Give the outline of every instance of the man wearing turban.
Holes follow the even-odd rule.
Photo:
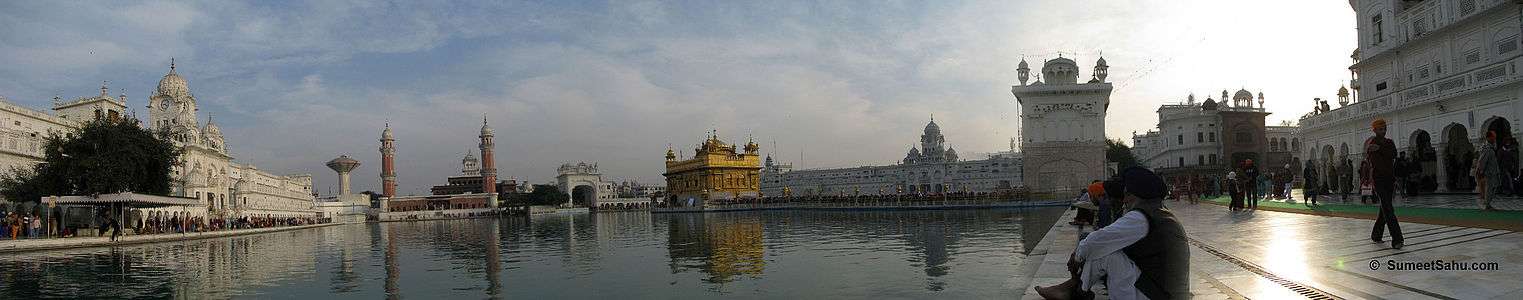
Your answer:
[[[1103,278],[1111,299],[1180,299],[1192,297],[1189,291],[1189,250],[1185,231],[1170,211],[1162,205],[1167,188],[1162,179],[1145,168],[1131,167],[1122,171],[1118,177],[1104,183],[1105,195],[1129,207],[1128,211],[1113,223],[1091,233],[1080,241],[1069,261],[1070,279],[1057,285],[1034,288],[1045,299],[1074,299],[1091,295],[1089,291]]]
[[[1365,156],[1369,164],[1368,177],[1373,179],[1374,194],[1380,205],[1379,215],[1372,230],[1371,239],[1377,243],[1382,242],[1382,230],[1389,228],[1392,248],[1399,249],[1403,248],[1403,238],[1394,212],[1393,201],[1395,176],[1394,171],[1395,147],[1393,141],[1385,137],[1387,126],[1385,120],[1378,118],[1372,122],[1372,131],[1376,134],[1365,142]]]
[[[1495,195],[1505,183],[1505,177],[1499,164],[1496,152],[1496,131],[1488,131],[1486,137],[1486,142],[1482,144],[1479,156],[1476,161],[1475,170],[1477,177],[1479,196],[1478,203],[1481,209],[1486,210],[1496,210],[1491,204],[1491,200],[1495,197]]]

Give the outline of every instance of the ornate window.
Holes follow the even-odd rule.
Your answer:
[[[1383,19],[1381,14],[1377,14],[1372,17],[1371,26],[1373,30],[1373,37],[1372,35],[1373,43],[1377,45],[1383,42],[1383,29],[1382,27],[1383,23]]]

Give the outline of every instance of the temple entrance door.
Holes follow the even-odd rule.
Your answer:
[[[1476,185],[1471,172],[1476,153],[1474,147],[1469,138],[1467,129],[1463,125],[1457,124],[1452,124],[1445,129],[1445,145],[1443,157],[1445,164],[1445,173],[1448,180],[1446,186],[1450,192],[1465,191],[1472,191]]]
[[[590,208],[596,208],[597,204],[596,191],[594,187],[589,185],[578,185],[572,189],[571,197],[574,206],[582,206]]]
[[[1412,133],[1408,150],[1408,158],[1421,170],[1417,175],[1417,179],[1419,183],[1419,191],[1425,193],[1431,193],[1437,189],[1436,176],[1438,171],[1437,162],[1437,153],[1432,143],[1431,137],[1429,133],[1423,130],[1418,130]]]

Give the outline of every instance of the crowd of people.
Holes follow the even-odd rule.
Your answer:
[[[44,230],[42,218],[34,214],[21,214],[14,212],[6,212],[2,221],[0,219],[0,233],[13,240],[20,238],[36,238],[43,234]]]
[[[138,217],[130,217],[124,221],[118,214],[108,213],[110,209],[98,210],[84,218],[65,217],[66,210],[55,209],[50,217],[39,216],[35,213],[24,213],[12,212],[0,213],[0,238],[19,239],[61,237],[74,237],[87,232],[82,230],[93,229],[95,237],[108,237],[113,242],[126,233],[123,228],[130,229],[135,234],[156,234],[206,232],[236,229],[242,229],[305,225],[331,222],[329,218],[309,217],[289,217],[261,215],[232,218],[209,218],[198,216],[149,214]],[[60,223],[66,220],[71,223]]]

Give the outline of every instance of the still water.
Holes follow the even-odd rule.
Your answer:
[[[1010,282],[1025,252],[1039,241],[1063,209],[1049,208],[1020,209],[885,211],[762,211],[695,214],[652,214],[641,212],[551,214],[529,217],[342,225],[258,235],[135,246],[5,254],[0,257],[0,299],[30,299],[44,297],[305,298],[518,298],[539,299],[620,297],[625,299],[762,298],[1006,298],[1019,295]]]

